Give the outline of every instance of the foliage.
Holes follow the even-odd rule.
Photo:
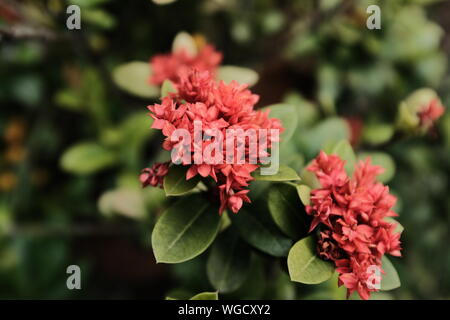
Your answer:
[[[388,299],[450,298],[450,253],[445,246],[450,240],[449,223],[450,117],[448,111],[432,126],[423,130],[418,113],[424,101],[439,97],[444,106],[450,107],[450,76],[448,72],[449,3],[441,1],[274,1],[139,0],[127,3],[111,0],[49,0],[0,3],[0,130],[3,136],[0,146],[0,298],[89,298],[256,299],[345,299],[331,264],[317,257],[315,233],[309,233],[310,218],[305,211],[312,189],[318,188],[317,178],[305,169],[320,150],[343,157],[349,175],[357,161],[371,157],[373,163],[386,169],[379,178],[397,196],[398,230],[403,230],[403,259],[383,260],[382,290],[389,290]],[[264,175],[257,169],[250,186],[252,202],[236,214],[225,212],[219,217],[214,196],[205,192],[210,181],[196,177],[186,181],[183,167],[172,166],[164,180],[164,188],[141,189],[138,178],[140,169],[156,161],[169,161],[170,155],[159,147],[163,137],[155,130],[144,108],[177,89],[170,81],[160,86],[150,85],[150,57],[182,47],[195,52],[207,41],[223,52],[224,60],[216,75],[217,80],[245,82],[260,98],[257,108],[271,110],[270,116],[280,119],[285,129],[279,146],[280,166],[277,175]],[[79,264],[83,271],[83,291],[67,291],[65,270],[69,264]],[[82,29],[69,31],[64,24],[68,4],[80,5],[82,12]],[[369,3],[382,6],[382,30],[368,30],[365,25]],[[30,31],[26,37],[16,34],[19,29]]]

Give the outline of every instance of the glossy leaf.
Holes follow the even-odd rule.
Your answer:
[[[200,179],[198,175],[186,181],[186,173],[189,167],[180,165],[172,165],[169,169],[169,173],[165,176],[164,181],[164,189],[167,196],[178,196],[183,195],[195,188],[198,183]]]
[[[298,137],[299,148],[303,149],[306,148],[308,153],[312,156],[314,156],[318,154],[320,150],[324,148],[327,144],[331,143],[335,143],[341,140],[350,138],[350,129],[348,125],[344,119],[335,117],[332,117],[322,121]]]
[[[218,292],[202,292],[190,298],[189,300],[218,300]],[[177,298],[172,295],[165,297],[166,300],[188,300],[186,299],[182,299],[177,297]]]
[[[69,0],[69,3],[72,4],[79,5],[77,6],[88,8],[98,6],[111,1],[109,0]]]
[[[218,292],[204,292],[196,295],[189,299],[190,300],[219,300],[218,297]]]
[[[170,80],[165,80],[162,85],[161,90],[161,98],[165,97],[167,96],[169,92],[174,93],[176,92],[176,90],[173,84]]]
[[[335,144],[329,153],[332,154],[338,155],[339,157],[345,161],[345,168],[348,175],[351,176],[354,170],[355,165],[356,161],[356,157],[352,147],[348,141],[349,140],[341,140]]]
[[[377,123],[375,124],[369,124],[364,127],[364,130],[362,135],[362,139],[366,142],[372,145],[379,145],[385,143],[391,139],[393,135],[395,130],[393,125],[381,123]]]
[[[189,33],[182,31],[177,34],[172,44],[172,52],[176,52],[180,50],[184,50],[187,54],[191,56],[195,56],[197,53],[197,46],[194,39],[193,38]]]
[[[383,256],[382,261],[382,268],[385,273],[386,274],[382,274],[381,286],[381,290],[386,291],[395,289],[401,286],[401,284],[399,276],[395,268],[390,261],[386,256]]]
[[[165,5],[170,4],[178,0],[151,0],[156,4],[161,5]]]
[[[292,244],[292,241],[281,234],[271,220],[270,216],[267,212],[258,210],[258,212],[250,211],[246,211],[241,209],[241,211],[231,217],[233,225],[236,226],[242,238],[257,249],[274,256],[279,257],[287,256],[288,251]]]
[[[315,123],[318,119],[320,115],[319,114],[319,109],[316,105],[311,102],[307,100],[296,92],[292,92],[287,94],[283,100],[287,104],[295,106],[298,115],[300,115],[298,118],[298,127],[303,129],[310,126]]]
[[[251,69],[242,67],[228,65],[219,67],[217,74],[217,79],[222,80],[226,83],[229,83],[234,80],[241,84],[247,84],[251,86],[257,83],[259,79],[258,73]]]
[[[294,133],[297,127],[298,123],[298,115],[297,110],[295,106],[289,104],[285,104],[281,103],[282,104],[278,104],[267,106],[261,110],[270,110],[269,117],[272,118],[276,118],[280,120],[283,128],[284,128],[284,132],[280,134],[281,141],[281,145],[282,145],[288,142]]]
[[[106,215],[119,214],[130,218],[137,219],[141,219],[145,217],[146,211],[145,203],[143,195],[140,189],[130,188],[121,188],[105,192],[100,198],[98,202],[98,205],[100,212]]]
[[[310,197],[311,189],[309,186],[305,185],[297,185],[296,187],[298,195],[301,201],[305,206],[310,204]]]
[[[238,300],[251,300],[262,299],[265,290],[268,285],[268,278],[265,273],[264,266],[263,262],[260,256],[259,256],[252,252],[251,257],[251,264],[250,271],[247,278],[241,286],[235,291],[227,295],[227,299]]]
[[[310,188],[312,189],[316,189],[321,188],[321,186],[320,182],[314,173],[306,169],[309,167],[310,163],[305,166],[305,167],[301,172],[301,176],[302,184],[304,184]]]
[[[105,169],[115,164],[117,160],[116,155],[111,151],[93,142],[84,142],[75,145],[66,150],[62,156],[61,161],[61,167],[66,171],[75,174],[91,174],[103,169]]]
[[[166,210],[157,222],[152,233],[152,245],[155,257],[157,262],[170,263],[178,263],[189,260],[197,256],[206,250],[215,238],[219,229],[220,219],[216,208],[210,205],[210,203],[199,194],[194,194],[182,198],[172,206]]]
[[[149,83],[149,79],[151,75],[151,67],[148,62],[134,61],[120,65],[113,70],[113,79],[117,86],[131,94],[144,98],[154,98],[158,97],[160,93],[160,89],[156,86],[154,86]]]
[[[335,106],[336,100],[340,90],[340,85],[339,74],[336,68],[330,65],[321,65],[318,71],[318,86],[319,86],[317,95],[319,100],[323,107],[326,113],[331,114],[335,114]]]
[[[290,249],[288,259],[288,268],[290,277],[292,281],[308,284],[317,284],[326,281],[333,275],[334,267],[332,263],[320,259],[316,254],[316,244],[312,236],[310,236],[299,241]]]
[[[220,234],[212,247],[207,263],[207,271],[208,279],[215,289],[222,293],[226,293],[234,291],[242,285],[248,275],[250,264],[250,251],[247,244],[246,244],[239,238],[239,234],[231,227]]]
[[[395,227],[394,232],[403,232],[404,228],[400,223],[401,222],[399,222],[393,218],[389,217],[385,217],[387,218],[384,218],[384,220],[390,223],[392,223],[396,225],[396,229]]]
[[[310,224],[299,198],[295,187],[288,184],[277,183],[272,185],[269,190],[268,197],[268,207],[271,215],[276,225],[288,236],[293,239],[298,239],[306,235]]]
[[[287,181],[300,180],[300,178],[296,172],[291,168],[285,165],[279,165],[279,168],[277,173],[272,175],[261,175],[261,170],[260,168],[256,170],[252,173],[252,175],[255,180],[266,181],[280,181],[278,182]]]

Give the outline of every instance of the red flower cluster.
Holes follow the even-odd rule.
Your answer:
[[[149,80],[151,84],[160,85],[166,80],[170,80],[176,84],[179,80],[179,73],[184,73],[193,68],[200,71],[208,71],[214,74],[218,66],[222,60],[222,54],[216,50],[212,45],[205,45],[200,49],[198,53],[194,55],[190,54],[185,50],[181,49],[173,53],[156,55],[150,61],[152,68],[152,74]]]
[[[169,162],[164,162],[166,163],[158,163],[154,164],[151,168],[147,168],[143,169],[140,176],[140,180],[143,187],[150,185],[154,187],[163,187],[163,180],[166,175],[167,175],[169,167]]]
[[[445,110],[445,109],[442,105],[438,99],[432,99],[429,104],[424,106],[418,114],[420,121],[420,125],[423,127],[429,127],[439,118],[444,114]]]
[[[212,154],[219,159],[200,163],[196,158],[198,154],[203,155],[206,148],[216,142],[217,132],[221,133],[225,138],[227,129],[243,130],[252,129],[266,129],[264,133],[271,129],[278,129],[281,133],[283,129],[279,120],[268,118],[268,111],[264,112],[254,110],[254,106],[259,97],[247,89],[248,85],[241,85],[234,81],[229,84],[215,82],[211,75],[208,71],[199,72],[195,70],[179,72],[179,81],[176,85],[178,93],[170,93],[169,96],[163,98],[161,103],[148,106],[154,120],[152,128],[160,129],[165,137],[163,148],[170,151],[176,147],[175,151],[180,152],[179,159],[183,165],[190,165],[185,179],[190,179],[198,174],[203,177],[210,177],[215,181],[220,198],[221,205],[219,210],[220,214],[227,207],[235,213],[242,207],[243,202],[251,202],[247,195],[249,182],[253,179],[250,174],[260,166],[249,161],[250,140],[246,139],[235,144],[236,140],[224,139],[220,153]],[[236,155],[238,143],[244,143],[244,155],[245,161],[241,165],[238,160],[240,155],[234,156],[231,162],[225,148],[229,144]],[[182,141],[173,135],[176,129],[186,130],[190,135],[190,141]],[[271,147],[272,139],[270,135],[264,136],[259,135],[257,143],[267,143],[267,149]],[[201,140],[199,145],[195,123],[201,122]],[[186,144],[191,151],[186,158]]]
[[[374,179],[384,170],[378,166],[371,165],[370,159],[359,163],[356,167],[352,177],[348,177],[344,168],[345,161],[334,155],[329,155],[321,151],[319,155],[307,169],[314,172],[320,182],[322,187],[311,192],[311,203],[306,208],[307,213],[313,217],[310,231],[320,226],[318,249],[319,255],[324,259],[333,261],[339,274],[339,285],[344,285],[347,289],[348,296],[356,290],[363,299],[369,299],[371,291],[377,291],[374,285],[380,283],[381,279],[374,277],[373,266],[381,269],[381,258],[386,253],[396,256],[401,256],[400,249],[400,233],[395,233],[395,224],[385,221],[385,217],[398,216],[392,209],[396,201],[395,196],[391,195],[388,187]]]

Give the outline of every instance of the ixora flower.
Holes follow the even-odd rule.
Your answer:
[[[214,46],[209,44],[205,44],[195,52],[190,51],[183,47],[176,48],[174,52],[165,54],[156,55],[152,57],[150,62],[152,69],[152,74],[149,80],[151,84],[157,85],[161,85],[165,80],[169,80],[175,83],[179,82],[179,74],[187,71],[191,69],[196,69],[200,71],[208,71],[214,75],[218,66],[219,66],[222,60],[222,54],[215,50]]]
[[[398,216],[392,209],[396,202],[396,197],[389,193],[389,188],[376,180],[377,175],[383,172],[382,168],[371,164],[370,158],[356,165],[353,175],[349,177],[344,169],[345,161],[336,155],[328,155],[322,151],[307,169],[315,174],[322,187],[311,191],[310,204],[306,206],[306,212],[313,217],[310,230],[318,229],[318,252],[319,256],[334,263],[339,274],[339,285],[344,285],[347,289],[348,296],[356,290],[362,299],[368,299],[372,291],[377,291],[377,284],[381,283],[381,278],[374,277],[373,267],[381,269],[381,258],[386,254],[401,256],[400,249],[400,232],[395,232],[396,225],[385,220],[386,217]]]
[[[424,88],[415,91],[411,94],[403,101],[400,104],[397,119],[397,125],[402,131],[411,132],[418,131],[425,134],[445,112],[445,108],[436,92],[433,90],[428,88]]]
[[[163,186],[163,180],[166,175],[167,175],[169,168],[169,162],[164,162],[166,163],[158,163],[154,164],[151,168],[146,168],[142,170],[140,177],[140,181],[143,187],[150,185],[154,187],[158,187],[162,188]]]
[[[420,125],[422,126],[429,127],[438,119],[444,114],[445,110],[445,109],[441,103],[440,100],[435,98],[436,99],[431,99],[429,103],[424,105],[418,113],[418,114],[420,121]]]
[[[244,202],[250,202],[247,188],[252,178],[251,173],[257,169],[269,157],[269,152],[259,150],[255,156],[254,145],[263,145],[270,149],[273,142],[278,141],[279,133],[283,131],[280,120],[268,118],[269,111],[258,111],[253,108],[259,98],[249,90],[247,85],[242,85],[234,81],[226,85],[223,81],[218,83],[214,80],[211,73],[207,71],[191,70],[180,70],[179,75],[179,81],[175,83],[176,93],[170,93],[162,99],[161,103],[148,106],[151,116],[154,120],[152,128],[159,129],[166,138],[162,145],[165,150],[172,151],[172,165],[182,165],[187,168],[186,179],[188,180],[198,175],[204,178],[210,177],[214,182],[214,190],[220,201],[219,213],[228,208],[235,213],[239,211]],[[144,169],[141,178],[143,185],[160,185],[161,168],[158,164],[150,169]],[[229,132],[238,133],[230,136]],[[165,165],[163,172],[167,173]],[[259,163],[256,158],[260,159]]]

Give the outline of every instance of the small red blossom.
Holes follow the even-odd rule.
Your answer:
[[[247,188],[252,178],[251,173],[257,169],[259,165],[251,161],[249,149],[253,146],[249,139],[224,139],[221,150],[212,153],[212,160],[199,162],[197,157],[205,154],[205,150],[217,141],[217,133],[221,133],[224,138],[228,129],[245,130],[250,129],[266,131],[277,129],[280,133],[284,130],[279,120],[268,117],[268,111],[262,112],[253,109],[259,98],[249,90],[247,85],[242,85],[234,81],[228,84],[223,82],[217,83],[208,71],[189,70],[180,72],[177,87],[177,93],[172,93],[162,99],[161,103],[148,106],[151,116],[154,120],[152,128],[160,129],[165,137],[163,148],[170,151],[175,148],[177,160],[183,165],[189,166],[185,179],[190,179],[197,175],[205,178],[210,177],[215,181],[220,200],[220,213],[227,208],[236,214],[245,202],[250,202]],[[181,141],[172,134],[178,129],[183,129],[190,133],[190,141]],[[272,143],[272,135],[258,135],[256,143],[265,143],[269,149]],[[231,148],[234,158],[230,160],[226,148]],[[196,129],[196,122],[201,124],[200,133]],[[198,133],[203,137],[198,145]],[[187,146],[191,153],[185,152]],[[239,155],[239,149],[244,151]],[[240,164],[239,159],[244,161]]]
[[[166,175],[167,175],[169,167],[169,163],[167,162],[165,163],[156,163],[150,168],[146,168],[141,171],[140,180],[141,183],[143,187],[150,185],[154,187],[158,187],[162,188],[163,186],[163,180]]]
[[[189,54],[185,49],[180,49],[172,53],[156,55],[152,57],[150,62],[152,69],[152,74],[149,80],[151,84],[158,85],[162,84],[166,80],[170,80],[176,84],[180,79],[179,74],[187,71],[193,68],[202,71],[210,71],[213,75],[220,64],[222,60],[222,54],[216,50],[212,45],[206,45],[201,48],[197,54]]]
[[[429,104],[424,106],[419,112],[418,114],[420,121],[420,125],[427,128],[429,127],[438,119],[444,114],[445,110],[445,109],[441,103],[438,99],[432,99]]]
[[[376,180],[377,175],[384,171],[381,167],[372,165],[369,159],[357,165],[352,178],[347,175],[344,168],[345,161],[334,155],[327,155],[322,151],[307,169],[314,172],[321,184],[321,188],[312,190],[310,205],[306,206],[306,212],[313,217],[310,231],[320,226],[318,246],[318,255],[324,259],[333,261],[339,274],[339,285],[344,285],[347,289],[348,296],[356,290],[362,299],[368,299],[371,292],[376,291],[374,284],[374,276],[369,267],[374,266],[381,269],[381,259],[384,254],[390,254],[396,256],[401,256],[400,233],[395,232],[395,224],[387,222],[384,218],[398,215],[392,210],[396,200],[395,196],[389,193],[389,188]],[[381,279],[375,279],[378,284]]]

